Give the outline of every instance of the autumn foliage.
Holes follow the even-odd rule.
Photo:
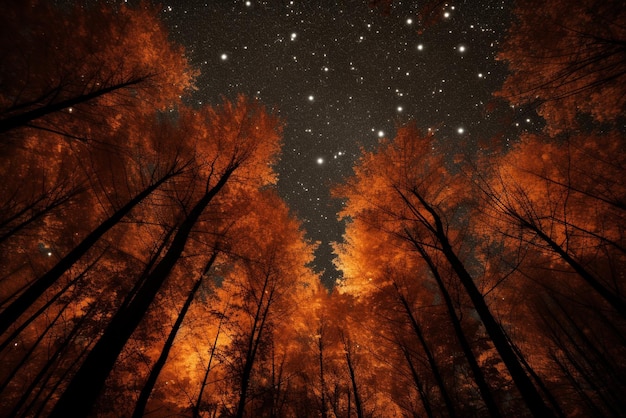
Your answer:
[[[580,117],[586,115],[599,123],[614,124],[622,118],[626,104],[624,94],[626,55],[624,44],[626,40],[626,12],[620,0],[607,1],[587,0],[573,3],[565,0],[553,0],[547,5],[542,1],[525,0],[516,2],[515,20],[503,45],[498,58],[508,63],[511,72],[498,95],[516,106],[533,105],[547,123],[547,130],[554,134],[573,128],[581,123]]]
[[[560,20],[532,55],[520,47],[539,36],[545,20],[532,1],[523,0],[500,55],[512,70],[500,93],[515,105],[535,103],[546,122],[546,132],[526,133],[497,151],[448,155],[436,135],[411,123],[398,127],[395,139],[382,139],[375,149],[363,149],[352,176],[333,190],[345,204],[339,216],[348,222],[342,243],[335,243],[336,263],[344,277],[327,290],[311,267],[315,248],[275,188],[284,121],[258,101],[242,96],[197,108],[183,104],[197,74],[185,58],[183,49],[170,41],[156,9],[144,2],[135,7],[102,4],[72,7],[21,1],[0,17],[4,60],[0,70],[0,315],[0,397],[3,416],[373,417],[416,416],[438,417],[623,416],[626,410],[626,241],[626,156],[623,131],[618,129],[626,95],[621,71],[623,11],[615,2],[569,4],[556,0],[543,7],[548,18]]]

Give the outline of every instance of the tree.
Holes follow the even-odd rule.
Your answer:
[[[64,257],[49,271],[31,284],[9,305],[0,313],[0,333],[3,333],[49,288],[81,258],[101,237],[113,227],[137,205],[164,183],[174,177],[181,174],[184,170],[184,165],[180,167],[177,161],[172,168],[161,177],[154,180],[147,188],[143,190],[107,219],[103,222]]]
[[[586,113],[599,123],[614,123],[622,114],[625,106],[624,81],[626,75],[624,71],[626,30],[623,24],[626,14],[621,1],[586,0],[573,4],[565,0],[552,0],[546,3],[534,0],[518,1],[514,14],[516,19],[509,29],[507,37],[497,58],[508,63],[511,74],[507,78],[498,96],[503,97],[515,106],[534,105],[547,122],[547,130],[553,134],[579,125],[578,117]]]
[[[463,180],[447,173],[442,156],[432,151],[432,137],[423,137],[414,126],[400,128],[394,142],[383,142],[376,153],[365,153],[355,171],[355,176],[341,189],[340,196],[348,198],[348,203],[343,211],[343,215],[360,221],[364,227],[377,228],[381,234],[391,234],[417,240],[434,255],[442,257],[449,269],[453,272],[484,326],[486,332],[502,360],[528,408],[536,416],[553,416],[552,412],[527,374],[504,331],[494,316],[459,253],[462,235],[455,229],[463,225],[457,220],[462,219],[463,210],[468,204],[463,202]]]
[[[207,262],[203,270],[190,291],[166,340],[160,355],[151,370],[147,380],[143,387],[134,409],[133,417],[140,417],[144,416],[146,405],[161,371],[166,363],[169,353],[173,345],[177,334],[182,325],[183,321],[203,282],[204,277],[208,274],[216,259],[219,253],[218,247],[216,248],[211,257]]]
[[[23,2],[9,7],[0,18],[4,60],[0,88],[0,129],[2,137],[2,175],[11,180],[0,191],[4,207],[0,238],[13,257],[2,257],[5,279],[1,293],[8,307],[0,314],[0,332],[4,332],[10,325],[67,272],[115,226],[138,208],[161,184],[184,172],[185,162],[177,159],[176,144],[164,147],[157,132],[165,126],[156,119],[155,111],[168,109],[179,103],[182,93],[191,86],[194,71],[189,68],[181,48],[169,42],[164,26],[158,20],[158,8],[143,4],[136,8],[100,4],[92,6],[40,4]],[[37,246],[44,257],[29,256]],[[70,216],[71,210],[92,216]],[[36,131],[20,129],[27,126],[40,128]],[[67,222],[67,217],[76,218],[76,222]]]
[[[491,225],[497,227],[499,232],[512,241],[523,241],[555,256],[555,262],[566,266],[584,281],[591,289],[624,318],[626,318],[626,301],[623,295],[623,280],[616,276],[613,269],[607,269],[607,261],[616,266],[622,264],[621,259],[626,252],[622,236],[626,190],[620,180],[624,175],[624,153],[620,152],[621,136],[615,133],[601,136],[583,134],[564,139],[561,145],[547,142],[536,136],[525,136],[522,142],[493,166],[487,181],[478,180],[488,204],[486,214]]]
[[[299,303],[305,303],[314,276],[306,266],[312,259],[313,248],[304,239],[300,226],[290,215],[286,206],[273,191],[268,190],[251,197],[249,209],[242,215],[242,219],[233,226],[230,252],[233,268],[225,278],[220,294],[229,299],[231,308],[231,320],[226,325],[231,342],[226,349],[229,359],[228,374],[236,390],[232,401],[231,414],[240,417],[244,416],[252,404],[258,413],[263,408],[274,410],[279,409],[278,399],[282,397],[275,391],[285,383],[277,374],[282,376],[288,352],[284,347],[288,342],[279,336],[289,333],[290,323],[286,322]],[[271,399],[259,397],[263,390],[273,393]],[[277,353],[282,353],[279,357],[279,366],[275,362]],[[269,387],[263,384],[264,380],[274,383]]]
[[[181,113],[180,126],[187,124],[198,129],[188,140],[196,145],[198,173],[196,195],[191,207],[182,221],[167,252],[148,275],[130,303],[116,313],[55,406],[51,416],[66,416],[71,413],[87,414],[92,407],[107,377],[123,347],[139,324],[156,296],[184,251],[192,231],[198,224],[204,211],[224,188],[237,170],[239,175],[239,187],[232,190],[236,195],[266,184],[273,179],[270,164],[280,145],[280,124],[276,118],[268,114],[256,103],[240,97],[235,105],[226,101],[219,109],[207,109],[203,112],[193,112]]]
[[[485,199],[474,216],[477,235],[490,236],[481,252],[497,251],[500,260],[493,259],[488,268],[489,274],[507,278],[492,287],[493,299],[501,311],[510,311],[500,318],[507,329],[516,329],[515,336],[519,346],[533,352],[537,362],[548,374],[544,381],[548,391],[561,394],[553,403],[559,402],[566,413],[586,405],[590,414],[614,414],[622,400],[615,394],[622,391],[625,382],[616,376],[623,374],[624,332],[624,281],[619,272],[623,270],[624,256],[623,228],[624,224],[624,158],[622,134],[613,131],[606,133],[578,133],[556,139],[538,135],[526,135],[506,154],[474,167],[474,179]],[[514,305],[518,307],[513,314],[509,307]],[[552,383],[567,381],[568,385]]]

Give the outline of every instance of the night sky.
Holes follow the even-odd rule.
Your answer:
[[[439,24],[422,30],[417,13],[418,1],[396,1],[389,15],[370,9],[366,0],[340,1],[258,1],[254,0],[218,1],[171,1],[163,4],[163,14],[174,40],[184,45],[191,63],[201,70],[192,99],[197,104],[218,103],[222,97],[233,98],[239,93],[259,98],[268,108],[275,108],[286,123],[282,159],[276,168],[280,176],[278,190],[305,226],[308,238],[320,242],[315,267],[329,288],[340,275],[333,267],[330,243],[341,240],[344,226],[336,218],[342,202],[330,198],[330,188],[349,175],[362,147],[371,151],[381,137],[393,137],[397,125],[414,119],[422,130],[433,129],[441,147],[448,152],[475,152],[483,141],[495,136],[504,141],[512,140],[518,131],[532,126],[535,120],[523,111],[506,118],[507,111],[492,109],[492,93],[499,88],[506,74],[506,65],[495,60],[499,44],[511,20],[512,1],[461,1],[444,3],[434,12],[442,14]]]

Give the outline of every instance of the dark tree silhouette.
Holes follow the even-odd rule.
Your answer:
[[[448,266],[454,273],[481,320],[490,339],[506,367],[528,408],[536,416],[550,416],[554,415],[527,374],[504,331],[494,316],[471,275],[455,249],[451,239],[453,226],[445,220],[455,215],[452,210],[458,208],[465,197],[462,193],[463,184],[460,178],[447,174],[442,157],[432,151],[432,137],[423,137],[413,125],[400,129],[394,141],[381,144],[377,153],[366,153],[355,171],[355,177],[346,184],[341,195],[348,198],[348,203],[343,213],[353,219],[362,219],[363,227],[377,226],[383,233],[402,234],[406,228],[410,229],[413,239],[417,239],[424,246],[444,257]]]
[[[51,416],[63,417],[72,414],[88,415],[95,402],[113,366],[124,346],[145,315],[152,302],[181,256],[192,232],[198,223],[204,211],[218,194],[222,191],[235,171],[241,168],[245,172],[244,177],[248,177],[252,187],[267,181],[267,176],[272,173],[264,162],[270,160],[277,149],[278,135],[277,130],[279,126],[276,119],[266,114],[263,109],[241,97],[236,105],[226,103],[216,111],[210,110],[204,116],[210,116],[197,128],[202,129],[212,124],[217,138],[221,142],[216,148],[202,187],[204,191],[200,195],[181,223],[168,250],[147,277],[129,304],[116,313],[53,409]],[[190,114],[195,123],[200,115]],[[199,167],[204,164],[200,160]]]

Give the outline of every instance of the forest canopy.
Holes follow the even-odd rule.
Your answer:
[[[198,74],[182,47],[171,40],[158,8],[143,1],[137,5],[58,6],[55,2],[18,1],[0,16],[0,394],[3,416],[355,417],[616,417],[626,414],[626,142],[624,130],[626,12],[620,2],[518,0],[513,22],[498,55],[510,72],[496,96],[512,107],[533,107],[544,119],[546,129],[523,133],[509,143],[453,155],[438,143],[438,133],[413,121],[399,125],[394,138],[382,138],[375,149],[363,149],[350,177],[333,188],[333,195],[344,203],[339,217],[347,222],[342,242],[334,243],[335,263],[344,276],[330,290],[312,267],[316,245],[276,187],[285,120],[256,98],[243,96],[191,107],[188,100]],[[426,2],[421,13],[423,31],[438,23],[430,17],[439,2]],[[369,5],[388,13],[394,2],[373,0]]]

